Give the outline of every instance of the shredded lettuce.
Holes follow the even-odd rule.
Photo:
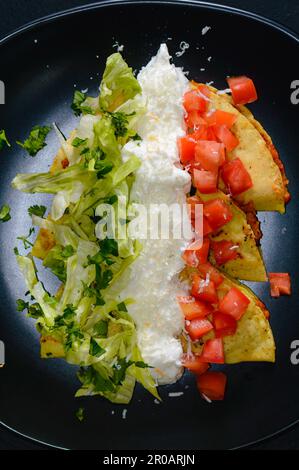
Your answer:
[[[49,173],[18,174],[11,183],[14,188],[27,193],[46,193],[54,195],[49,216],[44,218],[45,206],[32,206],[29,210],[33,224],[41,229],[31,253],[42,253],[43,266],[51,271],[62,283],[56,294],[50,294],[39,280],[32,255],[20,256],[16,248],[18,263],[33,303],[18,299],[18,311],[27,310],[29,315],[37,319],[37,327],[41,334],[41,357],[59,357],[81,368],[78,374],[81,385],[75,396],[100,395],[115,403],[129,403],[137,381],[155,397],[159,398],[149,365],[144,363],[138,347],[136,326],[125,307],[135,299],[127,299],[119,303],[119,295],[126,278],[125,274],[143,249],[140,243],[130,238],[127,228],[132,215],[130,195],[135,173],[141,163],[135,155],[127,153],[123,160],[121,149],[129,139],[140,139],[136,132],[138,122],[145,110],[145,103],[140,95],[141,89],[132,72],[119,53],[109,56],[101,84],[99,98],[90,98],[77,91],[72,107],[75,113],[83,115],[77,128],[68,140],[62,138],[61,147],[69,162],[68,168]],[[106,212],[113,208],[119,225],[115,223],[111,237],[105,234]],[[31,249],[32,243],[28,242],[27,248]]]
[[[141,88],[137,80],[134,76],[131,68],[128,66],[119,53],[114,53],[108,57],[100,88],[100,95],[99,100],[100,108],[109,111],[113,111],[128,100],[134,98],[134,96],[141,92]]]

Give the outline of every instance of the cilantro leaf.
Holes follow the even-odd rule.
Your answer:
[[[122,302],[118,304],[117,307],[118,311],[123,312],[128,312],[127,308],[125,304],[125,302]]]
[[[107,174],[112,171],[113,167],[113,164],[111,163],[106,162],[102,161],[96,161],[95,165],[94,166],[95,170],[97,170],[97,178],[99,179],[103,179],[103,177]]]
[[[111,113],[107,112],[107,114],[109,114],[111,118],[111,122],[114,129],[115,135],[117,137],[123,137],[126,135],[127,131],[128,119],[128,115],[122,112],[115,112]]]
[[[41,205],[33,205],[28,208],[28,212],[30,216],[35,215],[39,217],[43,217],[47,209],[45,206]]]
[[[32,234],[33,232],[34,234],[35,230],[33,227],[31,227],[27,236],[21,236],[17,237],[17,239],[22,241],[25,249],[27,249],[34,246],[32,242],[28,240]]]
[[[83,407],[79,407],[75,414],[77,419],[81,422],[83,421],[85,417],[84,416],[84,411],[85,411]]]
[[[10,209],[9,205],[5,204],[1,206],[0,213],[0,222],[6,222],[10,220],[11,218],[10,211]]]
[[[72,245],[67,245],[62,249],[61,254],[61,255],[63,258],[67,258],[73,255],[75,251]]]
[[[138,133],[137,133],[130,138],[134,141],[141,141],[142,139]]]
[[[24,310],[29,308],[29,302],[26,302],[22,299],[17,299],[16,304],[17,302],[17,311],[21,312],[24,311]]]
[[[92,338],[90,339],[90,343],[89,354],[92,356],[99,357],[105,353],[106,352],[104,348],[103,348]]]
[[[33,128],[30,132],[29,136],[23,143],[17,140],[17,144],[24,148],[28,153],[30,156],[34,157],[40,150],[46,146],[45,140],[47,136],[51,129],[49,126],[40,126],[38,125],[33,127]]]
[[[77,148],[83,145],[87,142],[88,139],[86,138],[87,139],[82,139],[78,137],[77,137],[73,139],[72,144],[73,147]]]
[[[10,147],[11,147],[11,145],[8,140],[6,136],[5,130],[0,130],[0,151],[3,150],[4,146],[6,145]]]
[[[94,332],[96,336],[106,338],[108,333],[108,321],[104,320],[99,320],[94,326]]]

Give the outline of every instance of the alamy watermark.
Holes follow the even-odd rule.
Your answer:
[[[4,82],[0,80],[0,104],[5,104],[5,87]]]
[[[0,340],[0,367],[3,367],[5,363],[5,347],[4,342]]]
[[[146,205],[128,202],[125,196],[119,196],[116,205],[104,204],[98,205],[95,212],[95,216],[99,219],[96,225],[95,231],[97,238],[101,240],[106,238],[118,240],[123,240],[128,238],[142,240],[148,239],[153,240],[193,240],[200,241],[203,237],[203,207],[201,203],[193,205],[174,203],[169,205],[165,204],[150,204]]]
[[[298,105],[299,103],[299,80],[293,80],[290,86],[291,90],[293,90],[290,96],[290,100],[293,105]]]

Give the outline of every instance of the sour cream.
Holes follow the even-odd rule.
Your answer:
[[[147,103],[147,112],[138,123],[137,132],[142,138],[141,142],[131,141],[123,147],[123,158],[126,159],[128,154],[133,153],[142,161],[132,188],[132,200],[146,206],[164,203],[168,205],[177,203],[183,206],[186,193],[190,187],[190,175],[180,168],[177,144],[177,138],[184,135],[182,96],[188,88],[188,81],[181,69],[176,67],[170,63],[170,58],[166,45],[162,44],[157,54],[139,73],[138,80],[142,88],[142,97]],[[144,361],[153,367],[152,373],[159,383],[164,384],[171,383],[177,380],[181,372],[180,360],[182,349],[178,336],[183,328],[183,317],[175,297],[186,292],[178,276],[184,265],[180,255],[188,242],[186,238],[162,240],[145,239],[141,241],[143,247],[142,252],[126,273],[127,284],[121,293],[121,299],[131,297],[136,301],[127,307],[137,326],[138,343]]]

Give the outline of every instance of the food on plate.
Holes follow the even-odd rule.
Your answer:
[[[291,295],[291,281],[289,273],[269,273],[270,289],[272,298],[273,297],[278,297],[281,295]]]
[[[209,261],[214,265],[233,277],[239,279],[251,281],[267,281],[267,276],[260,248],[257,245],[257,241],[251,226],[247,221],[246,215],[229,196],[219,190],[215,193],[211,194],[205,194],[197,193],[198,197],[198,202],[202,201],[204,216],[210,216],[209,223],[211,224],[211,215],[209,210],[208,201],[212,201],[215,205],[215,201],[221,201],[231,213],[231,219],[225,221],[226,223],[207,234],[210,240],[210,248]]]
[[[253,203],[255,210],[270,211],[274,210],[284,213],[286,204],[290,197],[287,187],[288,181],[286,177],[283,165],[269,135],[255,119],[245,106],[238,104],[234,104],[233,99],[228,94],[220,94],[215,88],[193,82],[193,90],[188,92],[194,96],[198,95],[201,101],[200,106],[194,97],[192,104],[190,96],[185,107],[187,114],[186,121],[189,131],[188,138],[195,141],[204,140],[219,142],[226,148],[226,155],[227,161],[223,163],[220,158],[217,164],[219,172],[216,173],[219,188],[232,195],[237,202],[241,205]],[[201,175],[201,190],[204,186],[205,192],[214,192],[216,183],[212,181],[212,176],[202,160],[197,161],[195,152],[192,163],[197,171],[208,171]],[[211,158],[208,154],[205,158]]]
[[[75,396],[100,395],[115,403],[129,403],[137,381],[156,398],[160,399],[156,386],[177,382],[185,368],[196,374],[199,392],[207,401],[224,399],[227,378],[223,372],[210,370],[210,364],[225,364],[249,361],[275,361],[275,345],[266,308],[250,289],[237,280],[266,281],[267,276],[259,245],[262,236],[255,210],[276,210],[283,212],[288,196],[284,170],[270,138],[243,105],[257,99],[254,84],[247,76],[229,79],[232,98],[209,86],[189,81],[181,69],[172,64],[166,45],[162,44],[158,52],[136,77],[118,52],[108,57],[98,97],[89,97],[79,90],[75,92],[72,109],[81,120],[66,140],[56,123],[54,127],[61,145],[47,173],[17,174],[12,183],[14,188],[27,193],[46,193],[54,196],[48,214],[45,206],[31,205],[28,212],[39,231],[33,244],[25,237],[20,237],[29,253],[21,254],[16,247],[17,260],[30,297],[18,300],[18,310],[35,319],[40,336],[41,358],[61,358],[80,367],[78,377],[82,384]],[[36,125],[22,145],[32,157],[44,147],[49,127]],[[155,237],[146,217],[161,217],[161,226],[166,219],[164,208],[178,207],[181,212],[172,211],[173,220],[167,237]],[[57,290],[50,293],[37,270],[36,257],[57,279]],[[271,285],[275,294],[288,293],[286,279],[282,276]],[[116,214],[116,223],[111,221],[111,214]],[[177,237],[177,228],[183,229]]]

